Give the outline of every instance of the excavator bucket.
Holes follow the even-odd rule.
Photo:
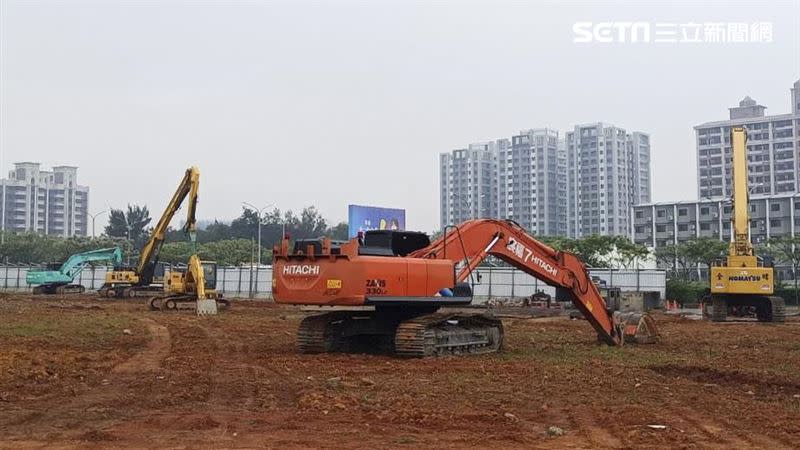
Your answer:
[[[660,336],[654,319],[648,313],[626,312],[614,312],[614,319],[622,333],[625,343],[650,344],[658,342]]]
[[[216,315],[218,311],[217,304],[217,300],[213,298],[209,299],[197,299],[197,308],[196,308],[198,316],[209,315]]]

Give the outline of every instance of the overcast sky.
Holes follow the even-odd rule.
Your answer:
[[[79,165],[79,182],[90,186],[90,211],[142,202],[159,215],[186,167],[197,164],[201,170],[200,219],[230,219],[241,213],[241,201],[296,210],[315,204],[331,222],[346,220],[348,203],[406,208],[408,228],[429,231],[438,227],[438,154],[479,141],[507,137],[524,128],[551,127],[562,133],[578,123],[602,121],[651,134],[654,201],[696,198],[694,124],[727,118],[727,109],[749,94],[775,114],[790,112],[790,85],[800,77],[800,0],[777,2],[642,2],[634,3],[562,2],[439,4],[431,6],[409,2],[326,2],[324,6],[301,2],[28,2],[0,0],[0,114],[0,139],[3,176],[14,161],[39,161],[46,165]],[[573,22],[644,21],[651,23],[772,22],[774,42],[753,44],[573,44]]]

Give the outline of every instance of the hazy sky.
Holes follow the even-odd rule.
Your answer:
[[[727,118],[727,109],[749,94],[775,114],[790,112],[789,88],[800,76],[800,0],[781,2],[616,2],[447,3],[377,2],[220,2],[30,2],[0,0],[0,114],[3,175],[15,160],[79,166],[79,182],[90,186],[90,211],[142,202],[159,215],[187,165],[198,165],[202,171],[199,217],[229,219],[240,214],[242,201],[296,210],[315,204],[330,221],[346,220],[348,203],[407,208],[407,228],[429,231],[438,226],[438,154],[473,142],[506,137],[524,128],[550,127],[563,132],[575,124],[600,121],[651,133],[654,201],[696,198],[694,124]],[[575,44],[571,25],[577,21],[646,21],[651,23],[772,22],[772,44]]]

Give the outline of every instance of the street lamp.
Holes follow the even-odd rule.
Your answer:
[[[87,213],[92,219],[92,238],[95,238],[95,221],[96,217],[100,216],[100,215],[108,212],[108,210],[104,210],[94,214],[88,213],[87,211]]]
[[[257,257],[258,261],[258,266],[261,267],[261,234],[262,216],[262,212],[268,208],[274,206],[274,203],[271,203],[259,209],[253,205],[247,202],[242,202],[244,206],[257,212],[258,218],[257,230],[258,236],[258,253]]]

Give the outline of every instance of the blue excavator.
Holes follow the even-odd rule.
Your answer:
[[[88,251],[71,255],[63,264],[50,265],[44,269],[35,269],[29,270],[26,276],[26,282],[33,286],[33,294],[67,294],[82,293],[86,290],[81,284],[73,284],[75,279],[88,264],[96,262],[111,262],[115,267],[122,264],[122,250],[118,247]]]

